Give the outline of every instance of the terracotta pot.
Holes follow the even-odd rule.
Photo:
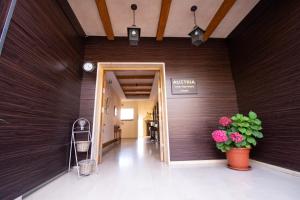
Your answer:
[[[249,170],[251,168],[249,165],[249,158],[250,148],[232,148],[232,149],[226,152],[226,154],[228,162],[228,167],[232,169],[243,171]]]

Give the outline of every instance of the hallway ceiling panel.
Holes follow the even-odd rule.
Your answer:
[[[114,71],[115,75],[116,76],[121,87],[127,99],[138,99],[142,98],[145,99],[149,99],[152,89],[153,82],[155,77],[155,71],[150,71],[140,70],[142,71],[134,70],[124,70],[120,71]]]

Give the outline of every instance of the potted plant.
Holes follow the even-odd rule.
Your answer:
[[[262,124],[261,120],[257,118],[257,114],[251,110],[247,116],[238,113],[230,118],[226,117],[221,117],[219,120],[219,129],[212,132],[212,137],[216,143],[216,147],[223,152],[226,152],[226,156],[228,161],[228,167],[233,169],[240,170],[250,170],[249,161],[249,154],[252,147],[257,145],[256,138],[263,138],[262,129]]]

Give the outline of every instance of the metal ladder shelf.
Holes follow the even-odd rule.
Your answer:
[[[69,167],[68,171],[70,172],[71,168],[72,152],[73,148],[74,148],[75,157],[75,161],[76,163],[78,176],[80,176],[79,165],[76,144],[77,146],[76,135],[79,134],[87,134],[87,140],[85,140],[89,142],[89,147],[87,151],[86,152],[86,159],[88,159],[89,151],[92,145],[92,139],[91,134],[90,123],[87,119],[83,118],[79,118],[73,123],[72,130],[71,142],[70,146],[69,163]]]

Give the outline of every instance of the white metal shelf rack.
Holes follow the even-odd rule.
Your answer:
[[[89,149],[91,148],[92,144],[91,130],[90,123],[87,119],[83,118],[79,118],[73,123],[72,130],[71,142],[70,146],[69,163],[69,172],[71,169],[72,151],[74,149],[75,158],[75,162],[76,162],[78,176],[80,176],[81,175],[79,169],[78,153],[77,150],[76,145],[78,145],[78,142],[87,142],[89,143],[89,147],[86,150],[86,155],[86,159],[88,159],[89,153]],[[76,141],[76,135],[79,134],[86,134],[87,136],[87,140],[83,141]],[[85,152],[85,151],[81,151],[81,152]]]

